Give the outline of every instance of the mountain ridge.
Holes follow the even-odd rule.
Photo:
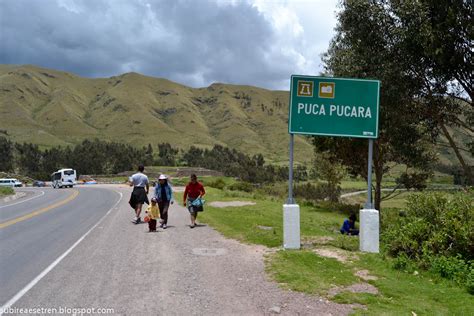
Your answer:
[[[0,133],[6,134],[13,141],[34,143],[44,147],[75,144],[85,139],[98,138],[103,140],[123,142],[140,146],[167,142],[184,150],[192,145],[209,148],[216,144],[227,146],[251,154],[261,153],[271,162],[284,163],[288,158],[288,130],[287,125],[289,92],[242,85],[214,83],[207,87],[191,88],[166,79],[147,76],[132,72],[106,78],[85,78],[66,72],[30,65],[0,65]],[[295,136],[295,159],[302,162],[311,160],[313,149],[309,139],[301,136]]]

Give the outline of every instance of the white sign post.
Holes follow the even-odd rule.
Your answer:
[[[359,235],[359,241],[360,251],[367,252],[375,253],[379,253],[379,214],[378,210],[374,209],[372,201],[372,169],[373,147],[373,141],[371,138],[369,141],[368,166],[368,182],[367,201],[364,207],[364,209],[360,210],[359,217],[360,226]]]
[[[293,196],[293,155],[294,135],[290,133],[289,156],[289,183],[288,198],[286,202],[283,206],[283,219],[284,223],[283,227],[284,233],[284,238],[283,243],[284,249],[300,249],[300,209],[298,203],[297,205]]]

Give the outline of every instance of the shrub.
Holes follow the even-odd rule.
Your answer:
[[[232,184],[228,187],[230,190],[235,191],[251,192],[254,190],[254,186],[251,183],[239,181]]]
[[[440,275],[441,277],[452,280],[459,284],[464,284],[467,279],[468,279],[468,275],[473,273],[473,270],[468,263],[460,258],[460,256],[452,257],[438,256],[440,257],[432,257],[430,271]]]
[[[474,268],[471,263],[471,267],[465,283],[467,290],[469,293],[474,295]]]
[[[222,190],[224,189],[226,184],[223,179],[219,178],[214,181],[212,181],[206,184],[207,186],[218,189]]]
[[[387,248],[386,251],[392,256],[396,257],[400,255],[404,255],[411,259],[416,259],[418,260],[422,258],[423,244],[429,233],[429,224],[422,219],[416,218],[409,222],[398,225],[383,234],[382,237],[384,244]]]
[[[5,195],[10,195],[14,194],[14,190],[10,187],[0,187],[0,196]]]
[[[420,194],[410,196],[408,200],[405,217],[401,217],[381,235],[385,242],[386,250],[392,255],[396,256],[400,253],[405,253],[411,258],[422,259],[422,255],[430,255],[451,257],[460,255],[463,260],[474,260],[474,233],[472,229],[474,225],[474,209],[468,196],[460,194],[450,196],[438,193]]]
[[[326,183],[320,183],[316,185],[310,183],[306,183],[301,185],[294,185],[294,196],[297,198],[302,198],[311,201],[319,201],[329,199],[334,200],[334,194],[336,194],[338,198],[340,195],[340,188],[334,193],[332,189]]]
[[[474,268],[472,262],[474,255],[474,213],[471,200],[467,194],[448,195],[439,193],[413,195],[409,196],[406,211],[391,223],[385,223],[381,237],[384,251],[395,258],[394,268],[406,269],[408,260],[422,268],[428,269],[444,278],[450,279],[459,284],[465,285],[470,293],[474,293]]]
[[[401,271],[411,272],[415,269],[413,261],[409,259],[407,255],[403,254],[400,255],[393,260],[392,267],[397,270],[403,270]]]
[[[358,215],[361,208],[362,207],[358,204],[350,204],[346,203],[336,202],[325,201],[325,202],[320,203],[321,206],[328,210],[341,213],[349,216],[350,214],[354,214]]]
[[[259,188],[258,191],[261,195],[266,196],[270,196],[277,197],[281,199],[285,199],[287,197],[288,191],[288,185],[287,183],[277,182],[279,183],[266,184]]]

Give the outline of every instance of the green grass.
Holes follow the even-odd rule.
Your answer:
[[[366,190],[367,188],[367,182],[359,180],[344,180],[342,181],[341,182],[341,189],[345,191],[353,191]]]
[[[338,295],[333,299],[337,302],[344,303],[358,303],[368,306],[368,311],[360,311],[355,314],[364,315],[411,315],[412,311],[419,315],[474,315],[474,297],[461,288],[449,281],[440,279],[436,276],[426,272],[417,271],[418,274],[404,272],[393,269],[390,265],[390,261],[381,257],[383,256],[372,254],[362,254],[359,261],[353,264],[355,268],[362,269],[368,269],[371,273],[380,279],[368,282],[377,287],[380,293],[378,295],[349,293],[345,292]]]
[[[312,252],[308,251],[279,251],[275,254],[267,257],[267,272],[284,287],[297,291],[314,294],[325,295],[329,289],[335,286],[347,286],[357,282],[357,278],[351,272],[350,268],[334,259],[319,256]]]
[[[386,200],[382,200],[381,204],[382,208],[404,208],[406,205],[406,201],[408,196],[412,194],[414,194],[414,192],[400,192],[396,194],[395,195],[395,196]],[[362,205],[366,202],[367,198],[367,194],[365,193],[361,193],[363,194],[360,194],[344,198],[342,198],[342,201],[347,203],[354,204],[360,204]]]
[[[200,220],[207,223],[216,228],[227,237],[237,239],[244,242],[264,245],[270,247],[277,247],[282,245],[283,231],[282,223],[283,219],[282,214],[282,209],[283,201],[276,199],[267,199],[247,193],[236,191],[225,192],[214,188],[206,188],[206,194],[205,199],[208,203],[205,206],[205,210],[200,216]],[[337,232],[344,218],[344,215],[327,211],[321,208],[307,205],[301,205],[301,232],[302,236],[323,236]],[[256,205],[241,207],[216,208],[209,205],[210,201],[254,201]],[[272,227],[272,230],[264,230],[257,227],[260,226]],[[182,193],[176,193],[178,201],[182,201]]]
[[[0,187],[0,196],[2,196],[13,195],[14,193],[14,192],[13,188],[9,187]]]
[[[410,195],[416,194],[420,194],[423,192],[413,191],[398,191],[397,193],[385,200],[382,200],[381,205],[382,209],[395,208],[402,209],[406,207],[406,203],[407,199]],[[341,200],[346,203],[353,204],[359,204],[361,205],[365,203],[367,199],[367,193],[363,193],[358,195],[342,198]],[[437,191],[441,191],[449,194],[455,192],[452,190],[435,190]],[[383,192],[382,197],[386,196],[389,192]],[[474,195],[471,193],[465,193],[467,194]],[[428,192],[429,190],[424,191]]]
[[[324,258],[306,250],[300,251],[279,251],[267,258],[267,272],[271,276],[285,288],[306,293],[326,296],[329,289],[335,286],[345,286],[364,281],[353,275],[355,271],[365,269],[370,271],[370,275],[377,276],[378,280],[367,281],[378,289],[379,294],[342,292],[331,299],[336,302],[348,304],[358,303],[367,306],[367,310],[356,310],[355,315],[412,315],[412,311],[419,315],[474,315],[474,297],[461,288],[449,281],[443,280],[427,272],[409,273],[393,269],[390,264],[390,260],[384,259],[381,255],[369,254],[358,254],[360,259],[350,262],[342,263],[330,258]]]
[[[341,181],[341,189],[348,192],[353,191],[367,190],[367,182],[364,180],[355,180],[349,179],[351,180],[345,180]],[[382,182],[382,187],[385,188],[389,188],[397,186],[396,185],[396,181],[387,180]]]
[[[367,183],[365,180],[359,179],[347,178],[349,179],[342,180],[340,184],[341,188],[343,192],[349,192],[367,190]],[[384,181],[382,185],[383,188],[391,188],[396,186],[396,182],[389,179],[389,180]],[[309,180],[310,181],[306,181],[297,183],[298,184],[309,182],[313,184],[322,183],[323,183],[323,181],[319,181]],[[287,185],[287,183],[284,184]]]
[[[416,274],[393,269],[392,260],[376,254],[363,254],[358,252],[358,238],[339,235],[338,230],[345,216],[336,212],[330,212],[320,205],[314,206],[302,204],[300,208],[302,241],[306,243],[305,249],[294,251],[279,251],[266,257],[266,270],[270,277],[281,284],[283,288],[324,296],[328,296],[328,290],[334,286],[344,286],[364,281],[353,275],[356,270],[367,269],[371,275],[377,276],[379,280],[367,281],[379,289],[379,295],[343,292],[330,299],[337,302],[350,304],[357,303],[367,306],[367,310],[355,310],[354,314],[369,315],[413,315],[412,311],[418,315],[474,315],[474,299],[467,291],[448,280],[442,279],[428,272],[420,271]],[[282,243],[282,208],[283,200],[263,196],[258,193],[247,193],[235,191],[224,191],[207,187],[205,211],[201,214],[199,220],[209,224],[227,237],[236,239],[246,243],[258,244],[270,247],[280,247]],[[347,254],[354,255],[358,258],[343,263],[317,255],[311,248],[320,248],[323,244],[327,248],[336,248],[345,250]],[[208,204],[213,201],[233,201],[231,200],[252,201],[257,205],[241,207],[215,208]],[[269,226],[272,230],[262,230],[257,226]],[[329,241],[321,241],[321,236],[333,238]],[[181,193],[178,198],[181,202]],[[403,195],[398,200],[402,201]]]

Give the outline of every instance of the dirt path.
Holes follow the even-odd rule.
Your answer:
[[[367,193],[367,190],[361,190],[363,191],[348,192],[350,193],[341,194],[340,198],[345,198],[349,197],[363,194]],[[385,188],[387,189],[381,189],[382,192],[386,192],[393,191],[393,189],[389,188]],[[406,191],[406,189],[397,189],[397,191]]]
[[[100,307],[113,308],[117,315],[266,315],[274,313],[285,315],[346,315],[351,311],[350,306],[332,303],[323,298],[309,296],[280,289],[277,284],[268,280],[264,271],[264,247],[245,245],[225,238],[209,227],[202,225],[193,229],[187,226],[189,222],[187,210],[175,204],[170,209],[169,228],[155,233],[148,233],[146,224],[134,225],[130,222],[132,211],[128,205],[129,189],[119,188],[125,197],[119,205],[84,241],[17,303],[17,307],[55,306],[78,307]]]

